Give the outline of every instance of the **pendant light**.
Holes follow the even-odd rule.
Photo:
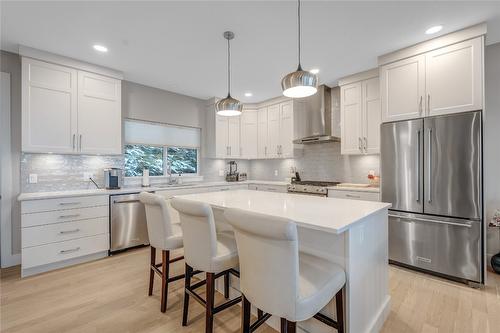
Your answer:
[[[230,31],[223,32],[223,38],[227,39],[228,53],[228,93],[227,97],[218,101],[215,106],[218,115],[225,116],[237,116],[241,114],[243,106],[239,100],[235,99],[230,95],[231,83],[231,75],[230,68],[231,70],[230,53],[230,42],[234,37],[234,33]]]
[[[313,95],[317,92],[318,80],[317,75],[312,73],[308,71],[304,71],[301,66],[301,4],[300,0],[298,0],[298,67],[296,71],[288,74],[282,79],[281,83],[283,91],[283,95],[287,97],[298,98],[306,97]]]

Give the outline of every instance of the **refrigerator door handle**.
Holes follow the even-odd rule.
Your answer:
[[[416,168],[417,177],[416,196],[416,201],[419,202],[420,202],[420,156],[421,146],[420,148],[421,142],[420,144],[421,138],[421,133],[420,129],[418,130],[417,131],[417,149]]]
[[[431,141],[432,137],[432,128],[428,128],[428,156],[427,160],[428,164],[427,176],[428,180],[427,188],[428,190],[427,194],[427,199],[428,203],[432,203],[432,145]]]

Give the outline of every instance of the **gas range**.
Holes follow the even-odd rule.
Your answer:
[[[289,193],[308,194],[308,195],[325,196],[325,198],[328,194],[327,187],[337,186],[340,182],[315,181],[296,181],[291,184],[287,186],[287,190]]]

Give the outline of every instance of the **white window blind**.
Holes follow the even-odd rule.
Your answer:
[[[186,127],[171,125],[145,122],[133,120],[125,120],[124,137],[126,144],[148,144],[152,145],[198,148],[201,146],[201,130],[198,128]]]

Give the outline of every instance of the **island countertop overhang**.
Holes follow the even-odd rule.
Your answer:
[[[281,193],[246,190],[228,191],[183,195],[178,195],[179,198],[207,203],[216,208],[237,208],[267,215],[289,219],[301,227],[323,231],[335,234],[343,233],[364,220],[368,217],[390,208],[391,204],[387,203],[322,197],[285,193]]]

